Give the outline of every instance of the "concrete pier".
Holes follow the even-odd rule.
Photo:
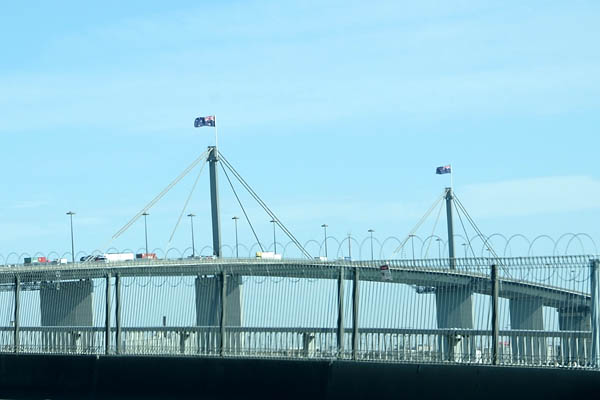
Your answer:
[[[40,289],[40,299],[41,321],[42,326],[93,326],[93,285],[91,280],[80,280],[78,281],[56,282],[43,284]]]

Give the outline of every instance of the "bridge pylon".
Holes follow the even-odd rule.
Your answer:
[[[219,258],[222,256],[221,251],[221,240],[220,217],[219,197],[218,188],[218,166],[217,164],[219,160],[217,146],[208,146],[208,156],[207,160],[209,164],[210,185],[211,197],[212,232],[213,238],[213,255]]]

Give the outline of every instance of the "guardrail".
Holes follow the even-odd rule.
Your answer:
[[[124,355],[172,355],[282,358],[305,359],[353,359],[366,361],[436,363],[469,363],[492,364],[492,332],[488,330],[446,329],[360,329],[356,353],[352,349],[352,329],[345,329],[343,346],[338,345],[336,328],[265,328],[231,327],[226,329],[222,346],[219,327],[153,327],[149,328],[122,328],[117,342],[117,329],[111,329],[111,335],[109,353]],[[581,331],[543,331],[508,330],[499,332],[498,354],[499,364],[508,365],[584,367],[593,367],[591,355],[591,332]],[[0,352],[49,354],[105,354],[105,329],[101,327],[21,327],[18,349],[14,345],[13,328],[0,328]]]

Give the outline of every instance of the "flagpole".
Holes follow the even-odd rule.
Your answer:
[[[216,113],[214,117],[215,121],[215,149],[218,156],[218,130],[216,120]]]
[[[453,171],[452,162],[450,165],[450,187],[453,191]]]

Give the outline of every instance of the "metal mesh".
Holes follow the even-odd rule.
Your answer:
[[[591,296],[592,256],[564,256],[558,257],[392,260],[371,262],[270,260],[146,260],[120,264],[97,263],[21,268],[0,268],[0,351],[81,354],[179,354],[209,356],[315,358],[351,358],[367,361],[493,363],[512,365],[596,367],[593,336],[599,329],[591,315],[598,299]],[[491,265],[498,267],[498,339],[495,343],[493,319]],[[20,280],[18,324],[14,322],[16,275]],[[110,314],[108,326],[106,319],[107,307]]]

